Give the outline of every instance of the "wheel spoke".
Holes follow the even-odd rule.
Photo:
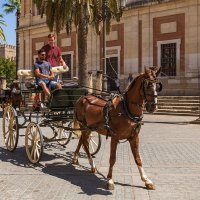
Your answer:
[[[36,151],[38,159],[39,157],[40,154],[38,149],[36,145]]]
[[[36,161],[37,157],[36,158],[37,154],[37,150],[35,144],[34,146],[34,161]]]
[[[6,145],[7,146],[10,139],[10,134],[8,134],[8,136],[5,141]]]
[[[32,138],[28,137],[28,140],[32,142],[34,140]]]
[[[6,136],[9,132],[9,130],[8,130],[4,133],[4,137],[6,137]]]
[[[34,150],[34,146],[33,144],[31,151],[31,155],[30,153],[31,157],[33,157]]]
[[[92,137],[90,140],[90,143],[94,143],[97,147],[98,146],[94,139]]]
[[[13,131],[10,138],[11,138],[11,145],[14,146],[14,142]]]
[[[92,151],[93,152],[94,152],[94,148],[91,142],[89,142],[90,147],[91,145]]]

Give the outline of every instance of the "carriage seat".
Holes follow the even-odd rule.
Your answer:
[[[33,71],[31,70],[18,70],[17,73],[18,76],[21,77],[25,78],[25,86],[29,89],[38,89],[38,85],[35,84],[35,75]],[[68,71],[69,69],[68,67],[64,68],[63,66],[59,66],[55,67],[52,67],[52,71],[57,74],[61,74]]]
[[[35,77],[35,75],[33,71],[31,70],[18,70],[17,73],[18,76],[26,78]],[[57,74],[61,74],[68,71],[69,70],[68,66],[67,68],[65,68],[62,66],[58,66],[56,67],[52,67],[52,71]]]

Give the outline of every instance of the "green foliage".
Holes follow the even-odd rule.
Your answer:
[[[6,39],[2,25],[5,26],[6,26],[4,19],[3,21],[3,16],[4,15],[0,14],[0,42],[6,42]]]
[[[19,12],[21,8],[21,1],[19,0],[7,0],[7,3],[3,4],[5,14],[6,13],[7,14],[15,12]]]
[[[102,25],[102,21],[106,21],[106,29],[108,33],[110,30],[110,23],[112,19],[119,21],[122,15],[122,10],[119,4],[119,0],[33,0],[37,7],[41,11],[41,15],[46,14],[46,19],[47,25],[52,32],[55,27],[58,33],[65,27],[68,34],[70,32],[73,24],[78,28],[83,22],[86,27],[92,25],[98,35]],[[83,6],[84,10],[81,10]]]
[[[0,76],[5,76],[7,80],[8,83],[15,79],[16,75],[16,62],[12,60],[3,58],[0,58]]]

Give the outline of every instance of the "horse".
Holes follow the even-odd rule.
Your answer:
[[[114,189],[114,182],[112,177],[112,173],[116,158],[116,152],[117,146],[120,140],[125,140],[129,141],[131,149],[141,177],[141,180],[144,182],[147,189],[155,189],[155,185],[147,176],[142,166],[142,161],[139,152],[139,134],[142,123],[143,111],[145,106],[147,112],[152,113],[157,110],[157,95],[162,89],[162,83],[156,78],[160,72],[157,68],[153,67],[151,68],[145,68],[145,72],[138,75],[131,83],[125,91],[123,95],[117,95],[111,102],[97,96],[88,94],[88,95],[80,97],[75,104],[75,119],[79,125],[82,133],[72,159],[72,164],[78,164],[78,158],[81,145],[83,145],[85,151],[88,157],[89,162],[91,166],[91,170],[94,174],[97,170],[93,159],[89,152],[89,142],[91,130],[95,130],[100,134],[111,137],[111,144],[109,165],[109,170],[107,176],[107,187],[110,191]]]

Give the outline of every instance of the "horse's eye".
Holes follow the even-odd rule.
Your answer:
[[[162,90],[162,83],[160,82],[156,84],[156,90],[157,92],[161,92]]]

